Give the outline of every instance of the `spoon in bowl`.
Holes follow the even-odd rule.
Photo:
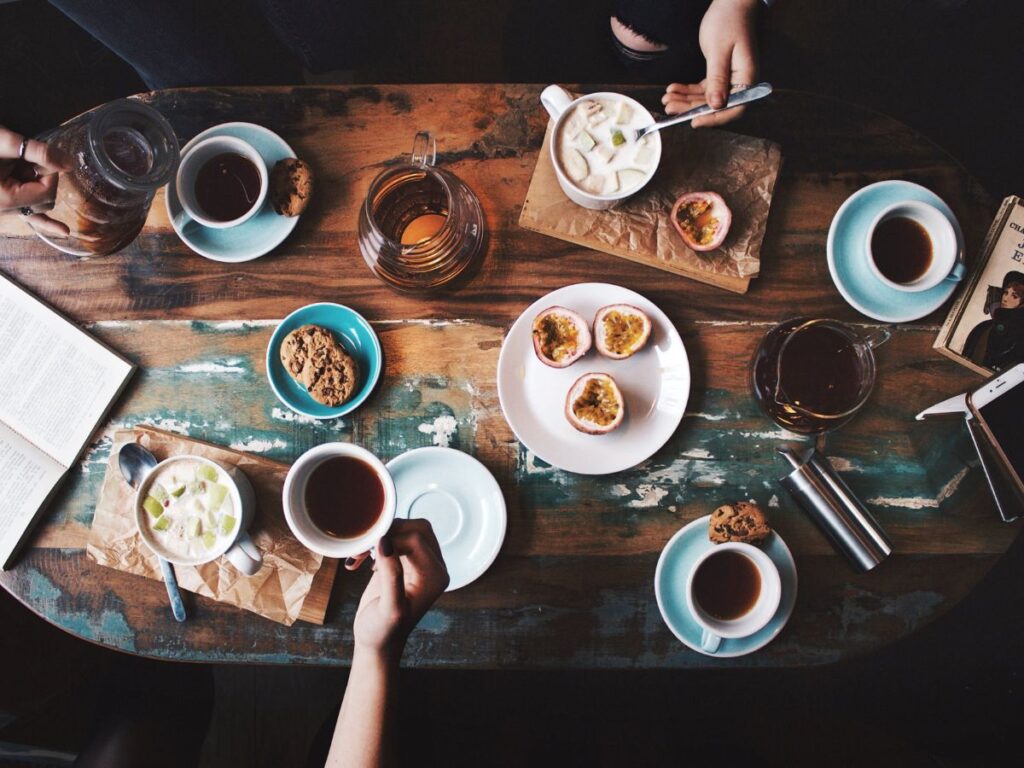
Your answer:
[[[729,94],[726,105],[719,109],[712,108],[709,104],[705,104],[680,114],[636,130],[635,137],[637,141],[646,135],[664,128],[688,122],[697,117],[725,110],[763,98],[769,95],[773,90],[770,83],[763,82],[754,86]]]
[[[149,451],[136,443],[126,443],[120,450],[118,457],[118,464],[124,478],[132,488],[138,490],[144,480],[158,463],[156,457]],[[186,620],[186,614],[184,604],[177,583],[175,574],[171,565],[166,559],[159,558],[161,569],[174,617],[177,621],[182,622]]]

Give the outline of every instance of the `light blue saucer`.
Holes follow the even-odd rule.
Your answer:
[[[899,291],[883,283],[874,276],[867,262],[867,244],[868,230],[875,217],[885,208],[896,203],[911,200],[930,204],[946,215],[956,234],[960,261],[964,253],[964,236],[955,215],[946,203],[932,191],[915,183],[899,180],[892,180],[871,184],[857,191],[844,202],[833,218],[827,239],[827,256],[829,269],[836,287],[849,304],[863,314],[884,322],[907,322],[926,316],[940,307],[962,282],[947,280],[928,290],[914,293]]]
[[[367,320],[357,312],[346,306],[330,303],[317,303],[305,306],[289,314],[278,326],[272,335],[267,349],[266,364],[268,379],[273,390],[282,403],[297,413],[319,419],[339,418],[359,407],[371,393],[381,374],[383,361],[382,352],[378,338]],[[360,385],[351,399],[340,406],[330,407],[315,401],[300,383],[295,381],[286,370],[280,359],[280,347],[285,335],[298,328],[309,324],[321,326],[330,331],[348,354],[354,358],[359,368]]]
[[[500,486],[487,468],[471,455],[450,448],[429,446],[409,451],[388,462],[387,467],[395,483],[397,500],[396,519],[425,519],[429,521],[438,540],[451,579],[447,591],[458,589],[474,581],[487,571],[498,555],[506,534],[507,518],[506,506]]]
[[[212,260],[231,263],[248,261],[266,254],[283,242],[296,226],[299,218],[279,215],[273,210],[268,198],[258,213],[240,225],[225,229],[209,228],[189,218],[184,212],[172,180],[166,187],[165,199],[168,216],[175,231],[184,243],[197,253]],[[296,156],[290,146],[275,133],[259,125],[243,122],[231,122],[214,126],[198,134],[181,149],[182,157],[198,142],[212,136],[231,136],[248,142],[259,152],[266,164],[269,173],[279,160]]]
[[[665,622],[678,639],[690,648],[704,655],[725,658],[742,656],[759,650],[779,634],[792,614],[797,594],[797,577],[796,566],[789,548],[777,533],[773,532],[760,546],[776,565],[780,576],[782,589],[779,607],[775,615],[763,629],[747,638],[735,639],[723,639],[716,653],[709,653],[701,648],[701,628],[692,617],[686,602],[686,583],[689,574],[699,556],[715,545],[708,538],[709,515],[693,521],[677,532],[667,543],[660,556],[655,575],[655,592],[658,605]]]

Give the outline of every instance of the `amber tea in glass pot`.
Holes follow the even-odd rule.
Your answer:
[[[451,284],[481,258],[484,250],[485,224],[479,200],[469,187],[454,174],[434,166],[436,158],[436,143],[428,132],[416,133],[411,160],[385,170],[373,180],[360,212],[358,231],[360,251],[372,272],[390,287],[403,292],[429,292]]]
[[[777,325],[762,339],[751,362],[751,382],[754,395],[763,411],[779,425],[796,433],[813,434],[827,431],[845,424],[868,399],[873,388],[876,371],[873,349],[888,340],[890,333],[882,328],[864,337],[844,324],[826,319],[793,318]]]

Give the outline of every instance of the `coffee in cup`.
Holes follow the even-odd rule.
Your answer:
[[[185,214],[204,226],[223,229],[242,224],[258,212],[266,199],[269,185],[269,176],[265,162],[259,152],[250,144],[236,137],[222,135],[209,137],[190,148],[182,158],[177,174],[176,191]]]
[[[918,201],[905,201],[888,207],[879,213],[871,224],[867,241],[867,255],[870,269],[881,282],[899,291],[912,292],[924,291],[934,287],[944,280],[960,280],[964,272],[963,264],[957,261],[959,248],[955,230],[946,215],[932,205]]]
[[[716,653],[723,638],[745,638],[763,629],[777,612],[781,597],[781,580],[776,566],[769,556],[757,547],[739,542],[729,542],[713,546],[700,557],[691,569],[686,586],[687,604],[692,615],[702,630],[701,648],[708,653]]]

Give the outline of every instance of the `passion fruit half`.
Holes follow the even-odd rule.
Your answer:
[[[684,194],[677,200],[672,209],[671,216],[672,223],[688,247],[700,253],[716,249],[722,244],[728,232],[732,217],[731,211],[721,196],[714,192],[707,191]]]
[[[641,310],[635,306],[624,304],[617,304],[600,308],[595,317],[593,333],[597,351],[605,357],[618,360],[628,358],[643,348],[650,337],[652,326],[650,318]]]
[[[581,432],[597,435],[609,433],[621,425],[625,414],[625,403],[622,393],[612,377],[604,373],[588,373],[577,379],[568,392],[565,408],[566,417],[572,426]]]
[[[591,347],[592,339],[588,324],[578,313],[563,307],[556,306],[546,309],[535,317],[532,327],[533,342],[536,355],[545,364],[555,368],[567,367],[585,355]]]

